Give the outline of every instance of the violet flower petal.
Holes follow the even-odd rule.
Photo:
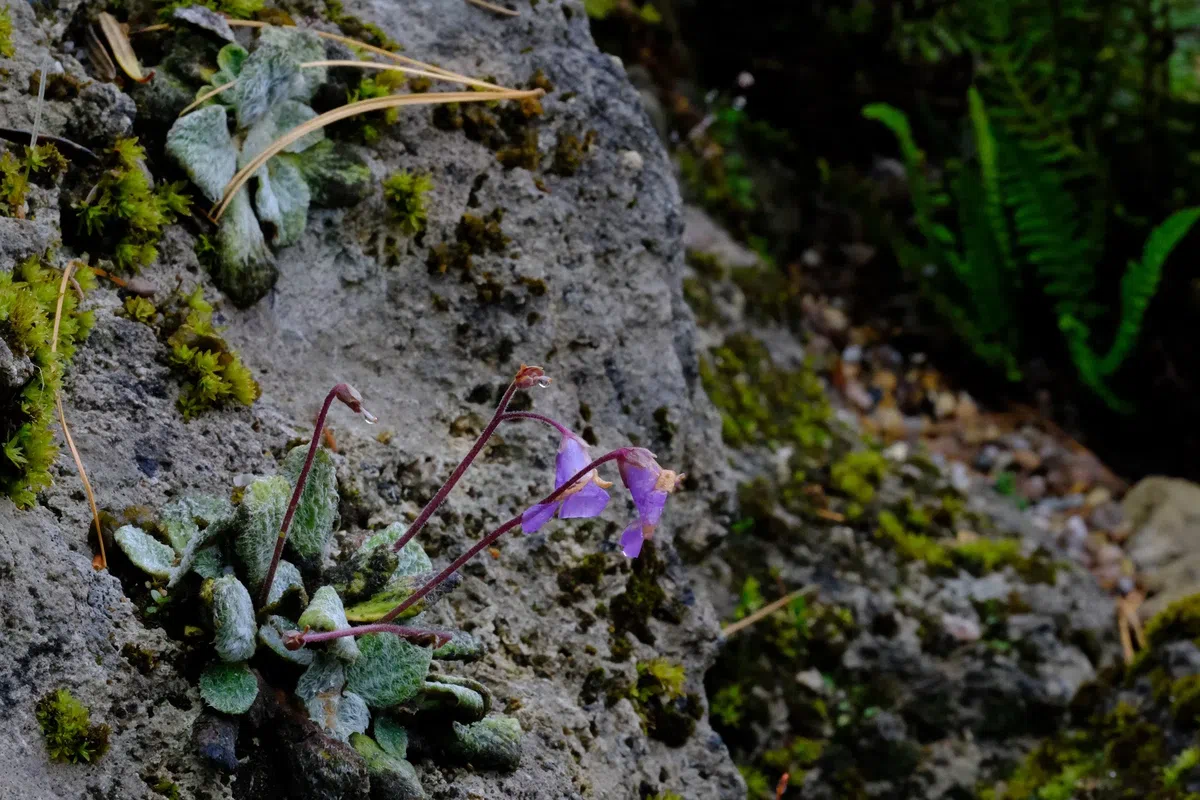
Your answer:
[[[584,487],[574,494],[568,496],[562,501],[559,513],[560,519],[581,518],[589,518],[599,516],[605,508],[609,500],[609,495],[605,490],[593,482],[589,482]]]
[[[640,503],[635,497],[635,502],[642,523],[651,526],[657,525],[665,506],[669,493],[660,490],[650,492],[642,498]]]
[[[636,558],[639,556],[644,540],[642,524],[639,519],[626,528],[621,537],[621,546],[624,553],[628,558]]]
[[[563,435],[556,458],[556,465],[555,488],[560,487],[578,472],[589,464],[592,460],[586,444],[573,434]]]
[[[526,534],[531,534],[535,532],[552,518],[560,503],[551,503],[534,505],[522,513],[521,520],[522,531]]]

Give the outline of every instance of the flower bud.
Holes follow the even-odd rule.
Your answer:
[[[514,382],[517,388],[522,390],[531,388],[536,385],[542,388],[548,387],[551,382],[551,378],[547,377],[541,367],[522,365],[514,379]]]

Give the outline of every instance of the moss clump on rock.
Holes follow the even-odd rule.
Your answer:
[[[31,181],[43,180],[50,181],[58,178],[68,169],[68,163],[54,145],[49,143],[32,147],[25,146],[23,157],[19,158],[6,148],[0,155],[0,216],[24,218],[28,213],[26,202]]]
[[[7,58],[11,58],[15,53],[12,41],[12,34],[13,30],[11,13],[6,6],[0,9],[0,56]]]
[[[111,253],[117,266],[128,273],[155,261],[158,255],[156,246],[161,237],[164,226],[189,213],[191,201],[182,191],[183,183],[164,183],[154,186],[145,164],[145,150],[134,137],[117,140],[110,153],[106,169],[84,199],[74,206],[78,216],[79,233],[88,237],[99,237],[101,253]]]
[[[35,716],[46,742],[47,750],[51,760],[68,763],[90,763],[102,757],[108,750],[110,731],[108,725],[91,723],[89,710],[66,689],[61,688],[41,697],[35,708]]]
[[[236,352],[231,349],[213,324],[213,308],[203,297],[202,289],[198,287],[190,296],[176,295],[167,304],[160,323],[156,323],[160,312],[151,302],[142,298],[131,298],[126,301],[124,311],[129,318],[156,328],[160,337],[170,348],[169,362],[184,384],[176,406],[187,421],[208,410],[235,405],[251,406],[260,395],[259,386]]]
[[[383,183],[384,198],[392,221],[404,235],[412,236],[424,229],[427,218],[427,195],[434,185],[430,175],[412,173],[403,170],[392,174]]]
[[[85,339],[93,324],[92,312],[79,312],[79,299],[69,286],[63,297],[63,311],[59,329],[57,352],[52,352],[53,323],[62,272],[47,268],[37,256],[29,258],[9,273],[0,273],[0,494],[9,497],[20,507],[30,507],[35,501],[37,492],[51,484],[50,468],[59,454],[50,427],[54,419],[55,396],[61,388],[63,373],[79,342]],[[91,270],[84,267],[75,272],[76,281],[84,292],[93,288],[96,280]]]

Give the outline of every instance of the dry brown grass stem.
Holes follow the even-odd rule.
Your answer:
[[[107,562],[100,517],[92,488],[82,461],[69,430],[66,420],[60,390],[54,395],[60,423],[64,436],[77,468],[89,502],[95,526],[99,548],[99,569],[106,569]],[[71,261],[64,270],[60,283],[52,331],[51,352],[56,354],[65,293],[68,282],[72,279],[75,263]]]
[[[806,589],[802,588],[794,591],[776,600],[744,618],[724,627],[721,632],[722,636],[728,637],[747,627],[752,625],[783,608],[793,600],[805,593]]]
[[[232,199],[250,178],[272,157],[303,136],[337,121],[365,113],[412,105],[429,105],[462,102],[481,102],[539,97],[544,93],[541,89],[528,90],[472,91],[396,95],[362,100],[333,109],[291,129],[258,154],[253,160],[235,174],[226,187],[221,202],[212,208],[211,216],[215,222],[220,220]]]
[[[467,0],[467,2],[487,10],[506,16],[519,16],[519,12],[505,7],[482,0]]]
[[[190,104],[183,109],[179,114],[180,117],[195,109],[209,99],[231,88],[236,85],[237,81],[235,80],[213,88],[201,94]]]

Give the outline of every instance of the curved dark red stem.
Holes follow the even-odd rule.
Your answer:
[[[532,412],[507,412],[501,416],[500,421],[504,422],[526,420],[536,421],[554,428],[560,433],[565,436],[571,434],[571,431],[563,425],[550,417]]]
[[[390,633],[406,639],[419,641],[434,638],[436,647],[441,647],[453,637],[448,631],[425,629],[381,623],[374,623],[366,625],[333,631],[321,632],[304,631],[291,634],[285,641],[285,646],[290,650],[299,649],[307,644],[351,636],[356,636],[374,633]]]
[[[440,506],[490,438],[499,424],[509,403],[518,387],[515,379],[506,390],[493,416],[468,453],[458,465],[449,478],[426,505],[401,537],[393,545],[394,552],[402,549],[419,531]]]
[[[269,569],[261,591],[259,606],[265,606],[269,593],[286,540],[287,534],[308,476],[311,466],[320,443],[320,437],[331,404],[343,389],[344,384],[337,384],[328,394],[319,413],[304,464],[298,478],[279,531]]]
[[[400,603],[378,621],[387,623],[402,613],[426,595],[459,569],[468,561],[507,532],[520,525],[523,513],[509,520],[483,538],[419,589]],[[576,483],[602,464],[622,457],[632,449],[627,447],[611,451],[594,460],[580,470],[536,505],[542,505],[554,502]]]

